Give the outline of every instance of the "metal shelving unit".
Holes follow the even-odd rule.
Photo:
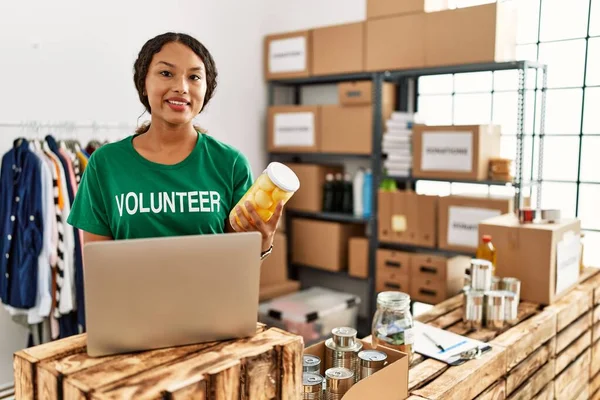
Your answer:
[[[346,81],[369,80],[373,83],[372,155],[307,153],[270,153],[270,161],[320,163],[325,164],[358,158],[369,162],[373,175],[372,218],[362,219],[348,215],[333,213],[306,213],[290,210],[286,211],[288,243],[292,243],[290,218],[301,217],[338,222],[365,223],[369,241],[369,277],[367,281],[369,292],[368,304],[371,316],[375,310],[375,281],[376,251],[378,247],[435,253],[444,255],[465,254],[430,248],[426,248],[390,243],[380,243],[377,236],[378,228],[377,213],[378,203],[377,198],[379,186],[383,177],[383,163],[384,157],[382,153],[383,124],[382,117],[382,89],[384,82],[392,82],[397,84],[397,108],[402,111],[417,110],[418,78],[422,76],[473,72],[518,70],[518,99],[516,137],[515,177],[513,182],[446,180],[438,179],[396,178],[408,185],[414,184],[418,181],[436,181],[454,183],[470,183],[482,185],[512,185],[515,189],[515,209],[520,206],[525,188],[532,194],[533,187],[537,187],[537,206],[541,203],[541,179],[544,133],[544,121],[547,67],[538,63],[526,61],[514,61],[516,62],[487,63],[392,71],[335,75],[293,79],[273,80],[268,83],[268,105],[275,105],[275,87],[287,87],[293,90],[293,104],[301,104],[300,87],[307,85],[333,84]],[[524,179],[524,149],[526,93],[532,88],[526,88],[528,73],[535,72],[535,93],[541,90],[541,115],[539,141],[537,151],[539,160],[537,178],[533,176],[533,159],[536,149],[532,145],[532,164],[529,179]],[[291,251],[287,251],[291,278],[297,277],[297,267],[291,261]],[[332,273],[341,276],[348,276],[345,271]],[[538,88],[538,77],[541,73],[542,85]],[[538,98],[536,94],[533,106],[535,111]],[[534,110],[534,125],[537,114]]]

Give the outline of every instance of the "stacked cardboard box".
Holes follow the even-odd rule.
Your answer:
[[[284,233],[276,232],[273,244],[273,251],[270,256],[265,259],[261,266],[261,271],[259,295],[259,301],[265,301],[283,295],[298,291],[300,287],[300,282],[288,280],[287,239]]]
[[[301,183],[300,188],[286,204],[286,209],[310,212],[321,212],[323,199],[323,186],[326,180],[326,175],[330,173],[334,174],[343,172],[343,166],[327,166],[315,164],[307,164],[287,163],[286,165],[291,168],[293,172],[297,175]]]
[[[391,117],[386,122],[386,129],[382,141],[382,151],[387,157],[384,163],[387,175],[393,177],[409,177],[412,165],[412,127],[414,120],[414,113],[394,112]]]

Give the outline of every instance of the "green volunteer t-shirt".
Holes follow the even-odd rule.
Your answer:
[[[165,165],[152,162],[141,156],[133,147],[134,135],[118,142],[103,146],[93,153],[86,168],[68,219],[68,223],[82,230],[99,235],[109,236],[117,240],[128,239],[218,233],[223,233],[229,212],[254,182],[248,160],[237,150],[207,135],[199,133],[196,146],[186,159],[176,165]]]

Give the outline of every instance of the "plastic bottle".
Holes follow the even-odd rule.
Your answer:
[[[476,258],[486,260],[492,262],[492,275],[495,275],[495,270],[496,266],[497,258],[496,250],[492,242],[492,237],[489,235],[483,235],[482,240],[477,249],[476,254]]]
[[[353,186],[350,174],[346,173],[344,176],[343,186],[342,203],[342,212],[347,214],[351,214],[353,210]]]
[[[324,184],[323,190],[322,209],[325,212],[332,212],[334,207],[334,177],[332,173],[328,173],[326,176],[326,180]]]
[[[343,189],[343,176],[340,172],[335,174],[334,189],[334,205],[332,211],[337,212],[342,212]]]
[[[353,211],[355,216],[363,216],[363,197],[364,175],[364,168],[359,168],[354,177],[353,182]]]
[[[363,215],[366,218],[370,218],[372,209],[372,173],[370,169],[367,169],[364,176],[363,189],[362,193],[363,199],[363,208],[364,206]]]

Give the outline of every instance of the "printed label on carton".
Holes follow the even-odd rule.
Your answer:
[[[555,293],[559,294],[570,287],[578,281],[579,276],[581,240],[579,234],[575,234],[572,230],[565,233],[562,240],[557,243],[556,270],[556,289]]]
[[[302,36],[298,37],[274,40],[269,43],[269,72],[272,73],[299,72],[306,70],[307,65],[306,44],[306,38]]]
[[[441,171],[468,172],[472,171],[473,165],[473,136],[472,132],[438,132],[424,132],[422,136],[422,148],[421,169],[424,171]]]
[[[501,215],[500,210],[457,206],[451,206],[449,208],[447,241],[449,245],[471,247],[476,248],[478,244],[478,226],[480,222],[486,219]]]
[[[292,146],[311,147],[315,145],[314,117],[314,113],[310,112],[298,112],[296,113],[282,113],[274,115],[274,143],[275,147]]]

